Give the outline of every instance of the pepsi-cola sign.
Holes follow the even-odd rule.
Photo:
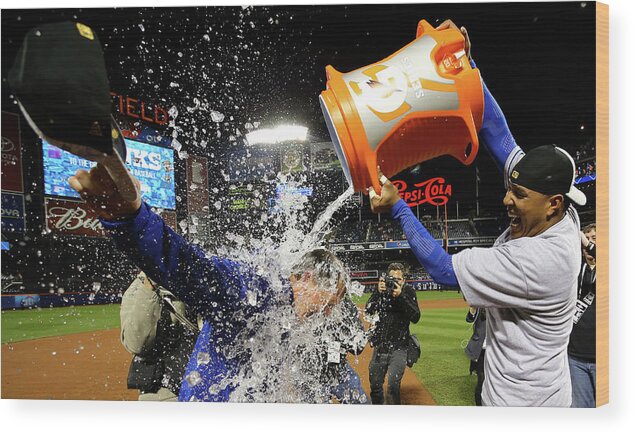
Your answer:
[[[411,207],[427,203],[436,206],[441,206],[446,205],[452,194],[452,185],[447,183],[444,177],[433,177],[422,182],[416,183],[410,188],[405,181],[399,180],[394,180],[393,183],[397,188],[402,199]]]

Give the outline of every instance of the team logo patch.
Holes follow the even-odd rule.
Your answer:
[[[90,40],[94,40],[94,35],[91,28],[85,25],[80,23],[76,23],[76,25],[81,36],[82,36]]]

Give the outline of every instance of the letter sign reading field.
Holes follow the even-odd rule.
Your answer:
[[[168,112],[162,107],[158,105],[149,105],[142,101],[137,99],[111,92],[111,96],[119,113],[123,115],[149,123],[153,123],[159,125],[166,125],[169,120]]]

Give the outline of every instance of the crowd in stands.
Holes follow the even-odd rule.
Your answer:
[[[573,157],[577,166],[576,179],[586,176],[594,175],[596,171],[596,148],[594,140],[589,140],[581,143],[577,142],[572,145],[565,145],[561,146],[570,153]]]
[[[587,161],[577,164],[576,176],[574,177],[578,178],[595,174],[596,170],[596,166],[595,161],[593,158],[592,160]]]
[[[575,155],[575,161],[577,162],[582,161],[586,159],[596,159],[596,152],[595,145],[594,141],[590,141],[577,145],[571,154]]]
[[[361,221],[346,221],[338,226],[333,241],[337,243],[355,243],[366,242],[368,236],[369,228],[372,222],[371,220],[363,220]]]
[[[13,274],[2,274],[1,277],[2,284],[1,289],[2,293],[25,293],[26,289],[24,285],[22,276],[20,272],[17,272]]]
[[[493,236],[498,237],[507,227],[509,222],[499,219],[490,218],[482,219],[477,219],[477,218],[473,220],[475,229],[479,236],[486,237]]]
[[[399,222],[392,220],[386,220],[379,223],[372,221],[368,234],[367,241],[391,241],[404,240],[405,238],[404,234]]]
[[[375,221],[371,220],[349,221],[339,226],[331,239],[332,243],[357,243],[394,241],[405,240],[405,236],[398,221],[390,220]],[[497,236],[506,228],[500,220],[490,219],[472,219],[449,220],[447,224],[450,239],[471,238],[481,236]],[[424,225],[434,238],[442,240],[445,236],[445,224],[441,221],[425,221]]]
[[[473,222],[468,220],[458,220],[456,221],[449,221],[447,225],[450,237],[455,238],[471,238],[477,235]]]
[[[407,280],[430,280],[432,279],[428,272],[423,268],[420,268],[416,269],[411,269],[407,276]]]

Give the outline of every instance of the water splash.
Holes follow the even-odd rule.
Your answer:
[[[301,250],[307,251],[316,245],[323,246],[324,237],[328,234],[330,230],[328,230],[333,216],[346,202],[354,193],[354,188],[351,186],[345,191],[322,212],[317,218],[311,231],[304,237]]]
[[[360,322],[357,308],[348,297],[330,309],[324,305],[321,309],[302,321],[288,302],[289,290],[288,279],[292,268],[304,254],[316,248],[325,246],[324,238],[332,228],[332,218],[354,192],[349,188],[329,205],[310,226],[305,210],[307,202],[307,196],[294,194],[280,195],[275,213],[267,218],[274,220],[261,239],[249,239],[234,233],[227,235],[232,245],[221,247],[219,254],[241,262],[255,270],[257,275],[267,280],[272,300],[270,303],[273,307],[261,313],[245,317],[245,324],[231,345],[218,348],[226,358],[240,360],[239,372],[223,378],[206,391],[214,395],[227,387],[233,388],[230,400],[236,402],[328,403],[336,395],[342,399],[337,387],[347,375],[345,356],[347,352],[359,353],[365,345],[367,336]],[[252,306],[260,301],[257,292],[247,292],[245,303]],[[334,293],[337,287],[337,278],[332,278],[321,289]],[[346,398],[359,401],[366,397],[353,389]],[[303,187],[302,182],[286,181],[290,190]],[[283,232],[279,242],[273,241],[273,232],[281,227]],[[195,375],[187,379],[189,383],[200,383]],[[246,357],[251,361],[242,362]]]

